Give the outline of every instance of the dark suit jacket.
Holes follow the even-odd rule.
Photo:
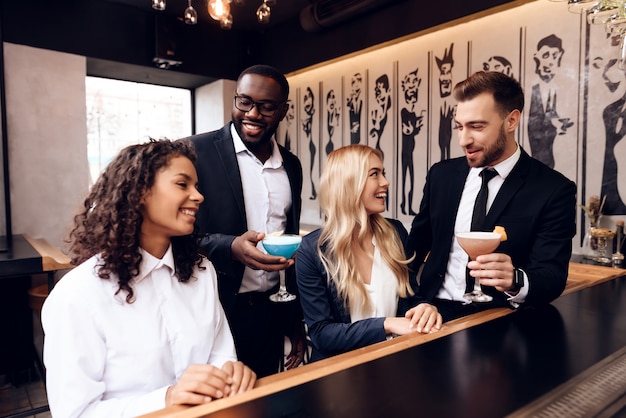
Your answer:
[[[484,230],[492,230],[497,224],[506,228],[508,240],[501,243],[496,251],[510,255],[514,266],[526,271],[530,284],[526,303],[547,303],[558,297],[564,289],[567,277],[573,237],[575,233],[576,187],[573,182],[531,157],[522,149],[521,157],[502,186],[485,219]],[[435,297],[443,282],[453,238],[456,214],[469,168],[465,157],[440,162],[432,166],[428,173],[419,213],[413,220],[408,245],[416,251],[415,270],[419,269],[425,256],[429,254],[420,277],[420,294],[430,301]],[[499,306],[508,306],[505,295],[491,287],[483,286],[485,292],[495,296],[493,304]]]
[[[246,217],[242,184],[229,123],[219,130],[195,135],[190,138],[194,145],[198,156],[196,167],[199,179],[199,189],[205,199],[197,215],[196,225],[203,253],[211,260],[218,274],[218,285],[221,303],[229,316],[240,287],[245,266],[233,260],[231,254],[231,244],[234,239],[248,230]],[[286,233],[298,234],[301,208],[302,168],[299,159],[279,145],[279,149],[283,159],[283,163],[289,179],[292,193],[292,207],[287,216]],[[296,291],[291,285],[290,290]]]
[[[296,274],[302,308],[310,337],[313,344],[311,359],[313,361],[352,350],[385,340],[386,336],[383,323],[385,318],[372,318],[351,323],[349,308],[345,308],[333,282],[327,280],[327,273],[317,252],[320,228],[304,237],[296,257]],[[415,296],[399,299],[397,315],[402,317],[407,310],[424,300]],[[403,243],[407,240],[407,231],[399,221],[389,219],[398,232]],[[417,285],[414,274],[410,274],[410,279],[413,290],[417,293]]]

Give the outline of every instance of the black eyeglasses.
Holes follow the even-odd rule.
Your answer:
[[[249,112],[256,106],[257,110],[261,115],[269,117],[273,116],[283,102],[278,104],[272,102],[264,101],[256,102],[252,100],[248,97],[244,96],[234,95],[234,101],[235,107],[239,110],[246,113]]]

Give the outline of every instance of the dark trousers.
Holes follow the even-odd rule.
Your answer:
[[[276,304],[269,300],[269,295],[276,291],[272,290],[268,292],[251,292],[238,294],[234,308],[230,315],[229,320],[237,351],[238,359],[253,370],[259,378],[279,372],[279,366],[284,349],[284,334]]]

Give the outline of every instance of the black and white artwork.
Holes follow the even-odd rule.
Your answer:
[[[383,161],[386,177],[391,176],[394,171],[396,156],[396,136],[394,132],[394,126],[396,110],[395,104],[395,74],[396,62],[379,62],[378,65],[369,68],[368,105],[369,116],[368,125],[368,145],[381,151],[383,156]],[[395,198],[392,193],[388,193],[384,216],[392,216]]]
[[[626,215],[626,73],[626,69],[619,67],[619,36],[607,35],[603,28],[594,25],[590,27],[589,100],[594,106],[589,106],[588,113],[590,120],[587,124],[590,131],[586,136],[588,143],[585,156],[588,170],[586,174],[586,196],[595,195],[606,196],[603,215]],[[610,219],[605,219],[605,225],[612,226]]]
[[[287,109],[286,115],[279,125],[276,134],[276,138],[277,142],[285,147],[289,151],[295,154],[298,154],[298,131],[296,123],[297,107],[297,91],[292,90],[286,103]]]
[[[431,50],[432,61],[431,66],[432,70],[430,82],[431,86],[430,121],[432,125],[431,136],[432,142],[430,163],[433,163],[462,155],[455,135],[453,135],[454,117],[456,106],[452,94],[453,87],[458,82],[466,78],[467,74],[467,49],[465,43],[443,40],[440,46],[434,46]]]
[[[364,70],[357,70],[344,77],[343,91],[345,95],[344,117],[344,138],[349,138],[349,144],[367,144],[366,134],[367,130],[366,125],[366,116],[367,112],[366,108],[367,102],[366,96],[367,92],[366,88],[367,84],[367,72]]]
[[[399,110],[399,119],[397,131],[399,162],[393,186],[397,196],[397,218],[408,224],[417,213],[428,167],[428,81],[428,51],[421,50],[412,55],[412,59],[401,60],[398,64],[398,77],[399,91],[397,95],[397,106]]]
[[[341,106],[343,102],[342,97],[342,80],[340,76],[336,76],[325,80],[321,83],[322,100],[320,125],[322,129],[321,135],[322,141],[322,148],[320,156],[321,166],[322,171],[327,157],[334,149],[339,148],[344,144],[342,136],[342,118],[343,116]]]

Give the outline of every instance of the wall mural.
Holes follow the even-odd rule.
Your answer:
[[[301,217],[304,225],[317,225],[321,222],[315,189],[325,157],[330,150],[350,143],[366,143],[383,151],[386,174],[391,183],[385,215],[399,219],[408,227],[418,209],[428,167],[440,160],[462,156],[453,123],[455,105],[451,95],[452,86],[477,70],[501,71],[519,80],[526,92],[526,105],[517,138],[528,153],[576,182],[578,186],[578,203],[584,203],[592,195],[607,196],[601,225],[613,227],[616,220],[626,218],[626,109],[626,71],[618,68],[616,39],[606,35],[603,26],[588,26],[583,16],[571,13],[559,2],[532,2],[512,9],[433,32],[288,77],[292,88],[300,91],[296,109],[297,121],[283,120],[278,135],[300,125],[298,154],[303,164],[305,180],[302,198],[310,204]],[[585,222],[581,212],[574,251],[578,252]]]
[[[345,102],[345,114],[347,115],[343,137],[350,139],[350,144],[354,144],[365,143],[365,120],[366,110],[365,112],[366,92],[364,86],[367,86],[367,74],[365,70],[360,70],[348,76],[343,76],[344,82],[343,91],[347,92]]]

